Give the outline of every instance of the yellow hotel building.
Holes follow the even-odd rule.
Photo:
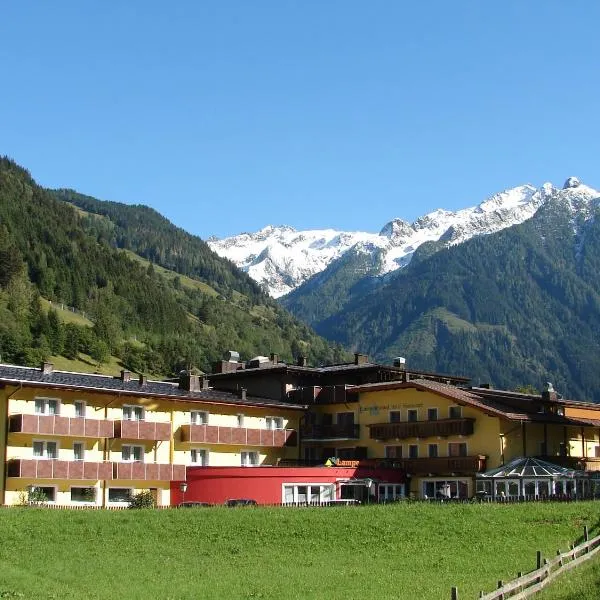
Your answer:
[[[0,481],[0,504],[15,504],[25,501],[32,492],[41,493],[49,501],[60,505],[112,507],[126,506],[130,495],[145,489],[152,489],[157,505],[170,505],[170,482],[186,480],[186,466],[237,466],[272,465],[283,459],[298,458],[298,422],[306,407],[264,398],[248,397],[244,389],[237,393],[209,390],[206,379],[184,373],[178,383],[150,381],[145,377],[133,378],[126,370],[116,377],[55,371],[50,363],[46,363],[39,369],[0,364],[0,451],[3,472]]]

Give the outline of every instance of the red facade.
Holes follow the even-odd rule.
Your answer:
[[[185,501],[197,501],[215,504],[223,504],[227,499],[240,498],[254,499],[260,504],[280,504],[282,500],[282,489],[284,484],[334,484],[345,481],[365,479],[369,478],[378,483],[405,483],[405,473],[401,470],[372,467],[222,467],[187,467],[187,490],[185,494]],[[180,481],[171,481],[171,503],[176,506],[184,499],[179,487]],[[339,489],[336,485],[336,497],[339,498]]]

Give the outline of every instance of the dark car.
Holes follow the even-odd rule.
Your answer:
[[[209,507],[214,506],[211,504],[206,502],[192,501],[188,501],[184,502],[181,502],[178,506],[178,508],[190,508]]]
[[[252,499],[228,499],[225,503],[225,505],[230,507],[241,506],[253,506],[258,504],[256,500]]]

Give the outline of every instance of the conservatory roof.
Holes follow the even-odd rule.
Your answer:
[[[584,472],[559,466],[540,459],[528,457],[519,457],[506,464],[482,473],[477,474],[477,478],[497,478],[528,477],[532,478],[539,477],[550,477],[573,478],[577,476],[582,476]]]

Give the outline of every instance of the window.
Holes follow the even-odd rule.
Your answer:
[[[418,458],[419,453],[418,450],[418,445],[409,445],[409,458]]]
[[[467,443],[458,443],[452,442],[448,444],[448,455],[451,457],[463,457],[467,456]]]
[[[241,451],[241,466],[255,466],[259,464],[259,453],[255,451]]]
[[[41,415],[55,415],[59,414],[59,402],[57,399],[41,398],[35,398],[35,413]]]
[[[283,429],[283,418],[281,417],[266,417],[266,428],[269,430],[279,429]]]
[[[191,425],[208,425],[209,413],[205,411],[191,411]]]
[[[402,448],[401,444],[396,446],[385,446],[385,458],[391,459],[398,458],[402,458]]]
[[[282,492],[282,502],[286,504],[306,503],[317,504],[332,501],[335,497],[335,484],[329,484],[322,485],[318,484],[284,484]]]
[[[450,406],[449,409],[449,418],[452,419],[458,419],[462,418],[462,407],[458,406]]]
[[[111,503],[120,503],[118,504],[128,503],[133,495],[133,489],[127,488],[109,488],[108,493],[108,502]]]
[[[47,459],[58,459],[58,446],[57,442],[53,441],[33,441],[33,454],[34,458]]]
[[[407,412],[407,420],[411,422],[419,421],[418,420],[418,409],[408,409]]]
[[[354,412],[343,412],[337,413],[336,420],[338,425],[346,426],[350,426],[354,425],[355,419]]]
[[[130,405],[124,405],[122,410],[123,420],[127,420],[140,421],[144,420],[144,409],[142,406]]]
[[[380,484],[378,487],[378,498],[379,502],[389,502],[404,497],[404,484]]]
[[[237,427],[241,427],[240,428],[244,427],[245,418],[244,414],[238,414],[237,417]]]
[[[74,403],[75,413],[75,417],[81,418],[85,417],[86,411],[86,402],[81,400],[76,400]]]
[[[122,445],[122,462],[144,462],[144,447],[136,445]]]
[[[96,503],[96,487],[71,487],[71,502],[82,503]]]
[[[389,413],[390,423],[397,423],[401,421],[401,412],[399,411],[390,411]]]
[[[30,498],[35,498],[35,502],[56,502],[56,488],[53,486],[30,486],[29,490]]]
[[[428,454],[429,458],[434,458],[438,457],[438,444],[429,444],[428,447]]]
[[[433,421],[438,419],[438,409],[436,408],[428,408],[427,411],[427,418],[429,421]]]
[[[208,449],[194,449],[194,448],[190,450],[191,456],[191,464],[198,466],[208,466]]]
[[[74,460],[79,461],[83,461],[84,459],[85,451],[85,447],[83,442],[74,442],[73,447]]]

